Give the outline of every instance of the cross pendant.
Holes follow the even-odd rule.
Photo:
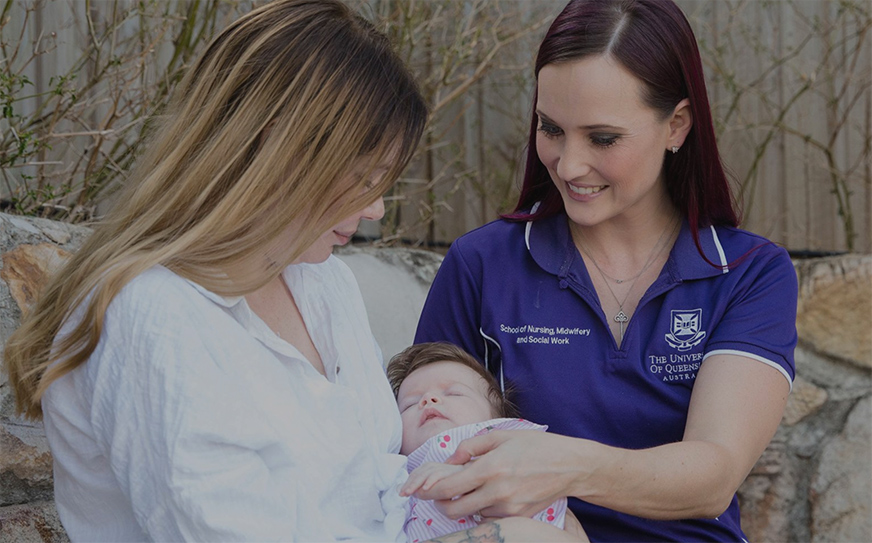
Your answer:
[[[619,323],[620,329],[620,336],[622,340],[624,333],[624,324],[629,320],[628,316],[624,313],[622,309],[615,315],[614,320]]]

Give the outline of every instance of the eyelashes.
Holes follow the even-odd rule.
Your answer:
[[[537,130],[549,139],[553,139],[562,135],[562,130],[558,127],[554,125],[545,122],[541,122]]]
[[[398,403],[398,408],[401,413],[414,406],[419,404],[421,400],[421,396],[417,397],[407,398],[401,403]],[[439,396],[446,397],[458,397],[467,396],[468,394],[461,390],[449,390],[441,393]]]
[[[590,143],[596,147],[603,148],[608,148],[616,144],[621,137],[617,134],[608,134],[594,133],[589,135]],[[536,130],[548,139],[555,139],[563,135],[562,129],[550,123],[540,121],[540,125]]]
[[[596,134],[590,136],[592,143],[597,146],[603,148],[607,148],[617,143],[619,136],[611,134],[607,135],[600,135]]]

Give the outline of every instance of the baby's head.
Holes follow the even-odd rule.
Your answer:
[[[403,441],[401,450],[402,454],[409,454],[431,437],[444,430],[493,418],[517,416],[515,407],[504,397],[496,380],[470,355],[456,346],[444,343],[426,343],[412,346],[393,357],[387,367],[387,374],[397,400],[403,423]]]

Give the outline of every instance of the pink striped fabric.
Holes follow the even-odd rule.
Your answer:
[[[522,419],[500,418],[454,428],[434,436],[408,456],[407,468],[410,473],[424,462],[443,462],[454,453],[459,443],[465,439],[495,430],[535,430],[544,431],[548,428]],[[419,500],[413,496],[410,500],[410,512],[404,527],[408,543],[416,543],[451,533],[467,529],[479,524],[470,516],[456,520],[452,520],[444,516],[438,511],[430,500]],[[567,500],[563,497],[533,517],[538,520],[563,528],[567,504]]]

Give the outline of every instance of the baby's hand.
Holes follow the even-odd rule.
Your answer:
[[[427,462],[422,464],[414,470],[400,490],[400,496],[409,496],[420,490],[428,490],[439,481],[463,469],[462,465],[453,465],[431,462]]]

